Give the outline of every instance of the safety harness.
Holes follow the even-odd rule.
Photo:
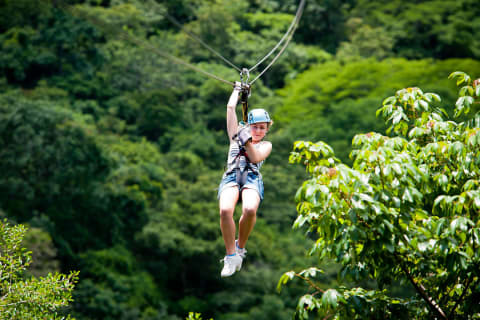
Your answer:
[[[236,176],[236,181],[239,185],[241,188],[246,183],[249,170],[256,175],[260,174],[259,173],[256,167],[252,166],[252,165],[244,148],[242,146],[240,150],[240,151],[232,161],[229,165],[230,169],[225,173],[227,174],[231,174],[229,173],[235,172]],[[240,166],[240,160],[242,156],[245,156],[246,162],[246,166],[242,169]]]
[[[259,175],[259,172],[256,166],[253,166],[244,147],[240,145],[237,135],[232,138],[237,142],[239,148],[239,152],[229,164],[228,162],[228,168],[225,175],[231,174],[229,173],[235,172],[236,176],[236,180],[237,184],[241,187],[245,185],[249,171],[255,174],[255,175]],[[246,164],[242,171],[240,164],[242,155],[243,157],[244,155]]]
[[[259,175],[259,172],[255,165],[253,166],[244,147],[241,144],[238,137],[238,134],[236,134],[231,138],[237,142],[239,150],[238,154],[234,158],[228,165],[227,170],[225,174],[227,175],[235,171],[236,177],[236,183],[241,187],[245,184],[247,179],[249,170],[256,175]],[[243,68],[240,73],[241,83],[240,101],[242,105],[242,112],[243,122],[240,124],[245,125],[248,121],[248,99],[251,94],[251,87],[249,83],[249,71],[247,68]],[[245,157],[246,164],[242,171],[241,165],[241,156]]]

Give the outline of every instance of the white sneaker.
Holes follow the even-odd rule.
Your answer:
[[[242,249],[238,247],[238,240],[235,240],[235,244],[236,252],[242,259],[245,259],[246,257],[247,250],[244,248],[242,248]]]
[[[240,255],[236,254],[233,256],[226,256],[220,261],[224,261],[224,266],[221,272],[221,277],[228,277],[232,275],[237,271],[240,271],[242,264],[243,259]]]

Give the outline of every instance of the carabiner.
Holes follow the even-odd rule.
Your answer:
[[[250,79],[249,70],[246,68],[242,68],[242,71],[240,72],[241,84],[242,92],[243,92],[242,96],[242,100],[245,101],[251,94],[251,87],[249,83],[249,77]]]
[[[248,86],[249,84],[248,82],[250,77],[249,72],[250,71],[246,68],[242,68],[242,72],[241,70],[240,75],[242,86]]]

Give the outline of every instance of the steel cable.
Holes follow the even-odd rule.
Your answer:
[[[193,70],[201,73],[207,76],[227,84],[233,86],[234,86],[234,82],[229,81],[222,78],[200,68],[199,68],[192,64],[182,59],[172,55],[157,48],[147,43],[137,39],[125,33],[122,36],[125,40],[133,42],[139,46],[147,46],[147,49],[149,49],[157,54],[166,58],[174,61],[179,64],[183,65]]]
[[[262,72],[254,78],[249,84],[252,84],[266,72],[278,59],[285,50],[292,38],[298,25],[303,12],[306,0],[301,0],[295,16],[292,22],[284,35],[269,53],[260,60],[252,67],[248,69],[248,73],[256,68],[273,54],[284,41],[287,40],[278,53]],[[134,43],[138,46],[143,46],[159,55],[207,76],[222,82],[234,86],[233,82],[224,79],[209,72],[197,67],[190,63],[182,59],[172,55],[148,44],[148,42],[140,40],[132,36],[122,29],[119,35],[126,40]],[[195,35],[185,30],[177,20],[165,13],[163,14],[167,19],[190,37],[198,42],[211,52],[222,59],[226,63],[243,74],[243,70],[238,67],[220,54]],[[95,25],[99,26],[105,30],[109,28],[103,23],[90,17],[84,18],[90,21]],[[72,11],[71,13],[70,7],[62,2],[56,4],[65,11],[74,16],[76,15]]]
[[[287,37],[292,30],[292,29],[296,28],[295,25],[297,25],[299,20],[301,17],[305,3],[305,0],[301,0],[301,3],[300,3],[295,16],[290,25],[288,29],[281,39],[268,54],[259,61],[252,67],[248,70],[250,72],[256,68],[269,57],[272,53],[276,51],[276,50],[283,42]]]
[[[249,70],[248,68],[248,73],[255,69],[273,54],[283,42],[287,39],[286,43],[272,61],[250,84],[254,82],[270,68],[284,51],[292,38],[295,31],[297,27],[303,12],[306,0],[301,0],[297,9],[295,16],[287,30],[278,43],[272,48],[270,52],[266,55],[253,66]],[[240,71],[241,75],[245,72],[242,70],[209,46],[198,37],[195,35],[185,30],[181,24],[174,18],[165,13],[163,15],[171,22],[181,30],[193,39],[197,41],[206,48],[213,53],[219,57],[225,62],[236,69],[238,71]]]
[[[295,23],[292,31],[289,35],[286,42],[283,46],[279,52],[263,71],[248,84],[252,84],[259,78],[277,61],[280,56],[284,51],[293,37],[293,36],[298,25],[299,20],[302,14],[305,2],[305,0],[301,0],[303,1],[300,4],[299,8],[297,11],[297,15],[299,12],[298,18]]]
[[[186,30],[185,29],[176,19],[167,14],[164,14],[165,17],[182,31],[190,37],[198,42],[208,50],[220,58],[226,63],[234,68],[241,73],[241,69],[234,64],[219,53],[194,34]]]
[[[114,31],[122,38],[126,40],[134,43],[138,46],[142,46],[165,58],[169,59],[175,62],[207,76],[216,80],[220,81],[229,85],[234,86],[233,82],[226,80],[209,72],[197,67],[190,63],[182,59],[172,55],[157,48],[149,44],[148,42],[140,40],[133,36],[132,36],[122,29],[120,31],[117,29]],[[89,21],[98,27],[106,31],[110,29],[110,27],[96,19],[89,17],[83,17],[84,19]],[[67,12],[73,16],[77,16],[71,11],[69,6],[61,2],[57,4],[63,11]],[[112,34],[114,32],[106,32]]]

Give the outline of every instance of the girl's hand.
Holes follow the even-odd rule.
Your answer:
[[[250,126],[246,125],[248,126],[243,127],[238,131],[237,136],[239,140],[241,146],[245,146],[247,142],[251,141],[252,139],[251,133],[250,130]]]
[[[238,92],[242,91],[242,83],[238,81],[236,81],[233,88],[234,88],[234,91],[238,91]]]

